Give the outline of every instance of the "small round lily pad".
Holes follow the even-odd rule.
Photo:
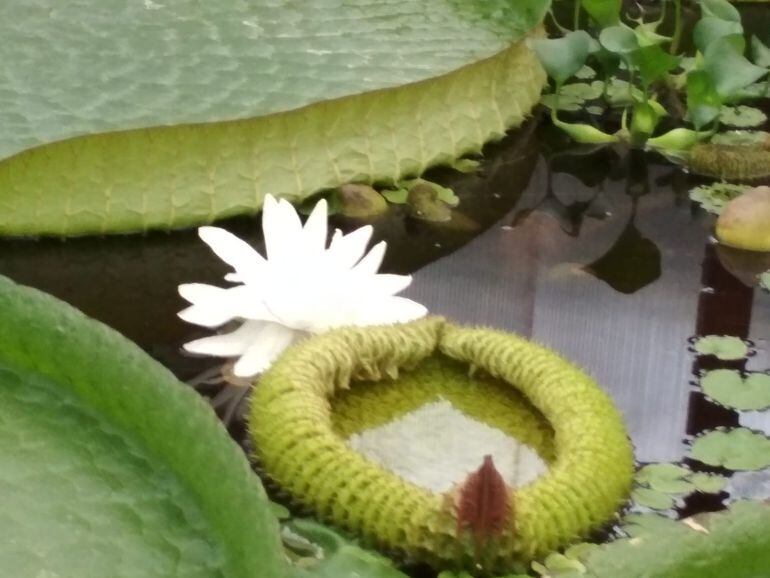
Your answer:
[[[743,411],[762,410],[770,407],[770,375],[762,373],[751,373],[745,378],[738,371],[726,369],[717,369],[706,373],[701,379],[700,384],[706,394],[711,398],[719,403],[728,407]]]
[[[759,126],[763,124],[767,121],[767,117],[763,111],[757,108],[744,105],[736,106],[722,106],[719,119],[723,124],[740,128],[750,128]]]
[[[694,345],[695,351],[700,355],[713,355],[722,360],[739,360],[745,358],[749,352],[749,348],[743,340],[737,337],[727,336],[710,335],[699,338]]]
[[[711,474],[700,472],[691,474],[689,480],[700,493],[716,494],[722,491],[726,487],[728,480],[723,476],[715,474]]]
[[[690,456],[695,459],[712,466],[721,466],[731,470],[759,470],[770,466],[770,440],[762,434],[754,432],[746,428],[736,428],[731,430],[713,430],[697,438],[692,444]]]
[[[675,507],[675,499],[670,494],[647,488],[637,488],[632,493],[632,500],[638,505],[657,510],[666,510]]]
[[[644,467],[637,473],[636,480],[639,483],[647,486],[651,489],[666,494],[684,494],[692,492],[695,488],[688,478],[692,473],[689,469],[675,464],[665,463],[658,464],[650,464]]]

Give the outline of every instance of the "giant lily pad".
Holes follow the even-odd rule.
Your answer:
[[[315,2],[163,1],[82,0],[65,3],[48,0],[12,0],[0,6],[3,72],[0,91],[0,233],[66,235],[181,227],[259,209],[266,193],[299,199],[350,182],[396,181],[472,152],[521,122],[538,99],[545,76],[533,53],[520,41],[542,21],[548,0],[397,0],[380,4],[364,0],[320,0]]]
[[[0,565],[3,575],[22,577],[94,578],[147,576],[224,577],[284,576],[288,570],[281,553],[277,523],[270,511],[263,489],[241,453],[202,399],[126,339],[59,301],[0,277],[0,436]]]

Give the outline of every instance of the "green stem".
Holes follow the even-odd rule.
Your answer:
[[[670,47],[670,54],[674,55],[677,53],[681,39],[682,31],[682,4],[681,0],[674,0],[675,14],[675,19],[674,30]]]
[[[579,29],[580,13],[582,5],[582,0],[575,0],[574,9],[573,27],[574,31]]]

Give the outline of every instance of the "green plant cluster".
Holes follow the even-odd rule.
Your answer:
[[[770,49],[756,36],[747,44],[738,10],[726,0],[700,0],[701,16],[693,31],[696,53],[690,57],[678,53],[682,32],[682,0],[674,0],[674,30],[672,36],[665,36],[658,31],[666,13],[665,1],[658,20],[647,21],[643,9],[638,19],[622,15],[622,0],[576,0],[575,30],[562,29],[563,35],[556,38],[532,40],[532,44],[553,84],[553,93],[547,96],[546,103],[551,110],[552,121],[577,142],[595,144],[623,142],[633,147],[657,150],[671,158],[688,161],[696,145],[710,140],[723,124],[742,127],[764,122],[767,118],[757,110],[738,103],[770,95],[770,80],[763,80],[770,69]],[[619,108],[622,112],[620,129],[610,134],[591,124],[566,122],[559,117],[559,110],[579,110],[583,104],[588,112],[602,113],[609,108]],[[591,83],[569,83],[571,79],[588,77],[595,68],[602,78]],[[581,7],[591,19],[587,30],[578,29]],[[665,118],[667,131],[660,130]]]

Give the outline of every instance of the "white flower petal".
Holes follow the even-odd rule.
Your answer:
[[[384,295],[395,295],[409,286],[412,281],[412,276],[408,275],[382,274],[368,276],[367,280],[369,287],[369,291]]]
[[[216,328],[234,319],[235,316],[230,308],[224,309],[216,309],[209,306],[193,305],[177,313],[178,317],[189,323],[209,328]]]
[[[215,227],[200,227],[198,231],[200,237],[214,252],[218,257],[235,269],[239,277],[243,279],[258,279],[265,274],[266,262],[262,256],[250,245],[236,236],[223,229]]]
[[[367,274],[376,274],[381,264],[388,244],[384,241],[381,241],[374,246],[358,263],[353,270],[358,273]]]
[[[255,342],[259,337],[267,322],[255,321],[247,321],[237,329],[230,333],[208,337],[192,341],[184,345],[185,350],[192,353],[222,357],[226,357],[239,356],[245,353]]]
[[[283,261],[290,258],[296,253],[302,234],[302,225],[299,217],[292,204],[285,200],[276,201],[271,195],[267,195],[264,201],[262,223],[267,256],[269,260]]]
[[[361,260],[365,252],[373,231],[372,225],[368,225],[355,230],[347,235],[335,235],[332,240],[329,248],[327,252],[327,256],[331,265],[337,269],[349,269]]]
[[[425,316],[428,312],[426,307],[412,300],[402,297],[390,297],[390,298],[378,300],[374,303],[362,303],[357,315],[352,324],[359,326],[377,325],[409,322]]]
[[[327,224],[328,214],[327,203],[325,199],[321,199],[316,205],[307,220],[303,229],[303,237],[304,247],[310,254],[314,255],[324,251],[326,249],[327,235]]]
[[[179,286],[179,294],[194,305],[178,313],[180,318],[188,322],[207,327],[217,327],[231,320],[238,318],[269,321],[275,321],[274,316],[266,306],[263,296],[253,285],[241,285],[229,288],[223,288],[202,284],[185,284]]]
[[[302,334],[275,323],[269,323],[264,326],[256,340],[236,363],[232,372],[238,377],[251,377],[266,370],[284,350],[296,340],[300,338]]]
[[[218,299],[222,296],[226,289],[210,285],[199,283],[190,283],[188,284],[183,284],[178,287],[178,291],[181,297],[193,304],[202,302],[206,302]]]

